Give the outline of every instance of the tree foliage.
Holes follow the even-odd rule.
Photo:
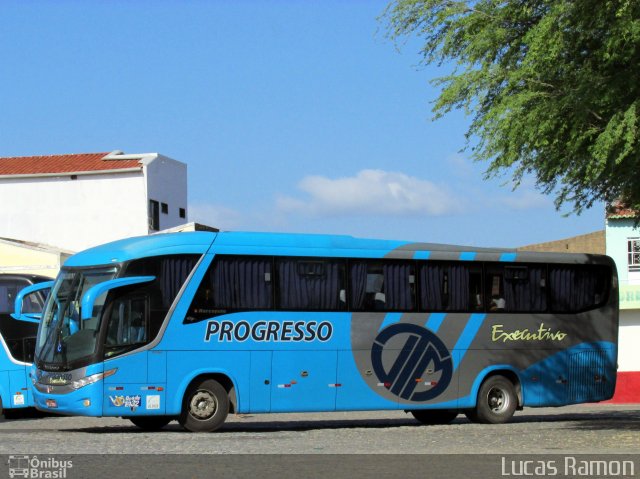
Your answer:
[[[425,64],[454,64],[453,73],[432,81],[441,89],[433,108],[436,119],[454,109],[463,108],[473,118],[466,135],[474,159],[490,162],[486,176],[510,172],[518,185],[525,174],[532,174],[541,190],[555,195],[556,207],[569,203],[577,213],[599,201],[612,202],[620,197],[629,206],[640,212],[640,150],[638,132],[640,113],[640,0],[397,0],[388,7],[383,16],[390,37],[396,39],[415,34],[424,39],[422,57]]]

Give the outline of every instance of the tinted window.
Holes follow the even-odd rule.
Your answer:
[[[6,280],[0,280],[0,313],[9,313],[13,312],[14,308],[15,299],[18,293],[24,288],[30,285],[29,282],[17,280]]]
[[[159,221],[159,216],[160,206],[158,201],[154,200],[149,200],[149,229],[157,232],[160,228]]]
[[[563,265],[559,266],[549,265],[549,280],[551,309],[555,312],[578,312],[595,308],[603,304],[607,300],[609,280],[612,275],[608,267],[601,266]]]
[[[46,297],[50,290],[50,288],[46,288],[48,289],[33,292],[23,297],[22,310],[23,313],[41,313],[43,309],[44,304]]]
[[[351,310],[359,311],[373,311],[377,310],[388,311],[412,311],[415,307],[415,274],[413,262],[369,262],[355,260],[350,263]]]
[[[487,264],[485,284],[487,309],[491,311],[526,312],[542,312],[546,310],[547,303],[546,294],[546,266],[536,265],[517,265]]]
[[[110,357],[124,350],[128,350],[148,342],[150,329],[148,310],[148,298],[143,295],[129,294],[114,300],[109,309],[108,318],[107,331],[105,341],[105,357]]]
[[[328,260],[289,258],[276,259],[278,278],[278,305],[280,309],[291,310],[342,310],[346,309],[345,269],[343,260]]]
[[[156,280],[152,282],[121,289],[115,290],[113,296],[114,303],[110,312],[109,320],[120,324],[120,327],[138,327],[140,316],[139,309],[143,307],[138,298],[146,297],[145,340],[151,340],[156,336],[170,308],[186,280],[199,259],[199,255],[170,255],[146,258],[133,261],[127,265],[123,276],[127,277],[136,276],[155,276]],[[120,339],[124,338],[121,332]],[[120,309],[126,308],[127,312]]]
[[[420,265],[420,278],[421,306],[423,310],[432,311],[478,311],[483,309],[482,296],[482,266],[459,263],[450,263],[428,262]]]
[[[273,304],[272,275],[272,259],[268,257],[249,257],[217,256],[205,275],[189,310],[187,320],[192,321],[226,313],[230,310],[245,310],[272,309]]]

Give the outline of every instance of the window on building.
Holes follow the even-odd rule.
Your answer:
[[[640,271],[640,238],[628,238],[628,269],[633,272]]]
[[[164,203],[161,203],[161,212],[164,214],[168,214],[168,204]]]
[[[149,229],[157,232],[160,228],[159,214],[160,210],[160,206],[158,201],[154,200],[149,200]]]
[[[180,218],[186,218],[186,209],[184,208],[179,208],[179,214]]]

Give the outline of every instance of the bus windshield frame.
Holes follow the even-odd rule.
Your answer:
[[[122,268],[119,264],[104,266],[85,268],[64,268],[57,278],[46,303],[38,333],[35,356],[35,363],[40,369],[55,371],[70,370],[90,364],[96,361],[100,355],[100,334],[102,317],[101,313],[108,293],[99,296],[95,304],[90,320],[81,320],[81,304],[83,295],[94,285],[117,277]]]

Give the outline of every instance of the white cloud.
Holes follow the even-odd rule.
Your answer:
[[[354,217],[366,217],[367,225],[377,224],[376,228],[380,229],[395,217],[421,221],[427,217],[470,215],[481,217],[486,214],[499,215],[505,213],[553,207],[551,199],[535,190],[533,182],[525,182],[514,191],[495,185],[482,189],[475,183],[457,181],[452,172],[450,179],[452,187],[398,172],[369,169],[364,169],[352,176],[333,178],[317,175],[304,177],[297,185],[298,195],[281,195],[276,198],[275,205],[266,198],[258,199],[256,204],[235,204],[228,206],[218,203],[195,202],[189,205],[189,221],[194,221],[226,230],[277,231],[307,231],[311,224],[310,220],[315,219],[314,228],[319,231],[346,231],[351,223],[356,224],[360,221]]]
[[[236,229],[242,227],[244,222],[242,214],[236,210],[218,204],[198,203],[189,204],[189,221],[196,222],[215,227],[224,230]]]
[[[277,208],[284,213],[300,213],[321,216],[338,216],[363,214],[387,216],[392,215],[421,215],[436,216],[462,211],[461,199],[454,196],[447,188],[425,180],[398,172],[391,172],[380,170],[365,169],[350,177],[330,178],[323,176],[308,176],[299,181],[298,188],[308,196],[304,199],[288,196],[282,196],[277,199]]]

